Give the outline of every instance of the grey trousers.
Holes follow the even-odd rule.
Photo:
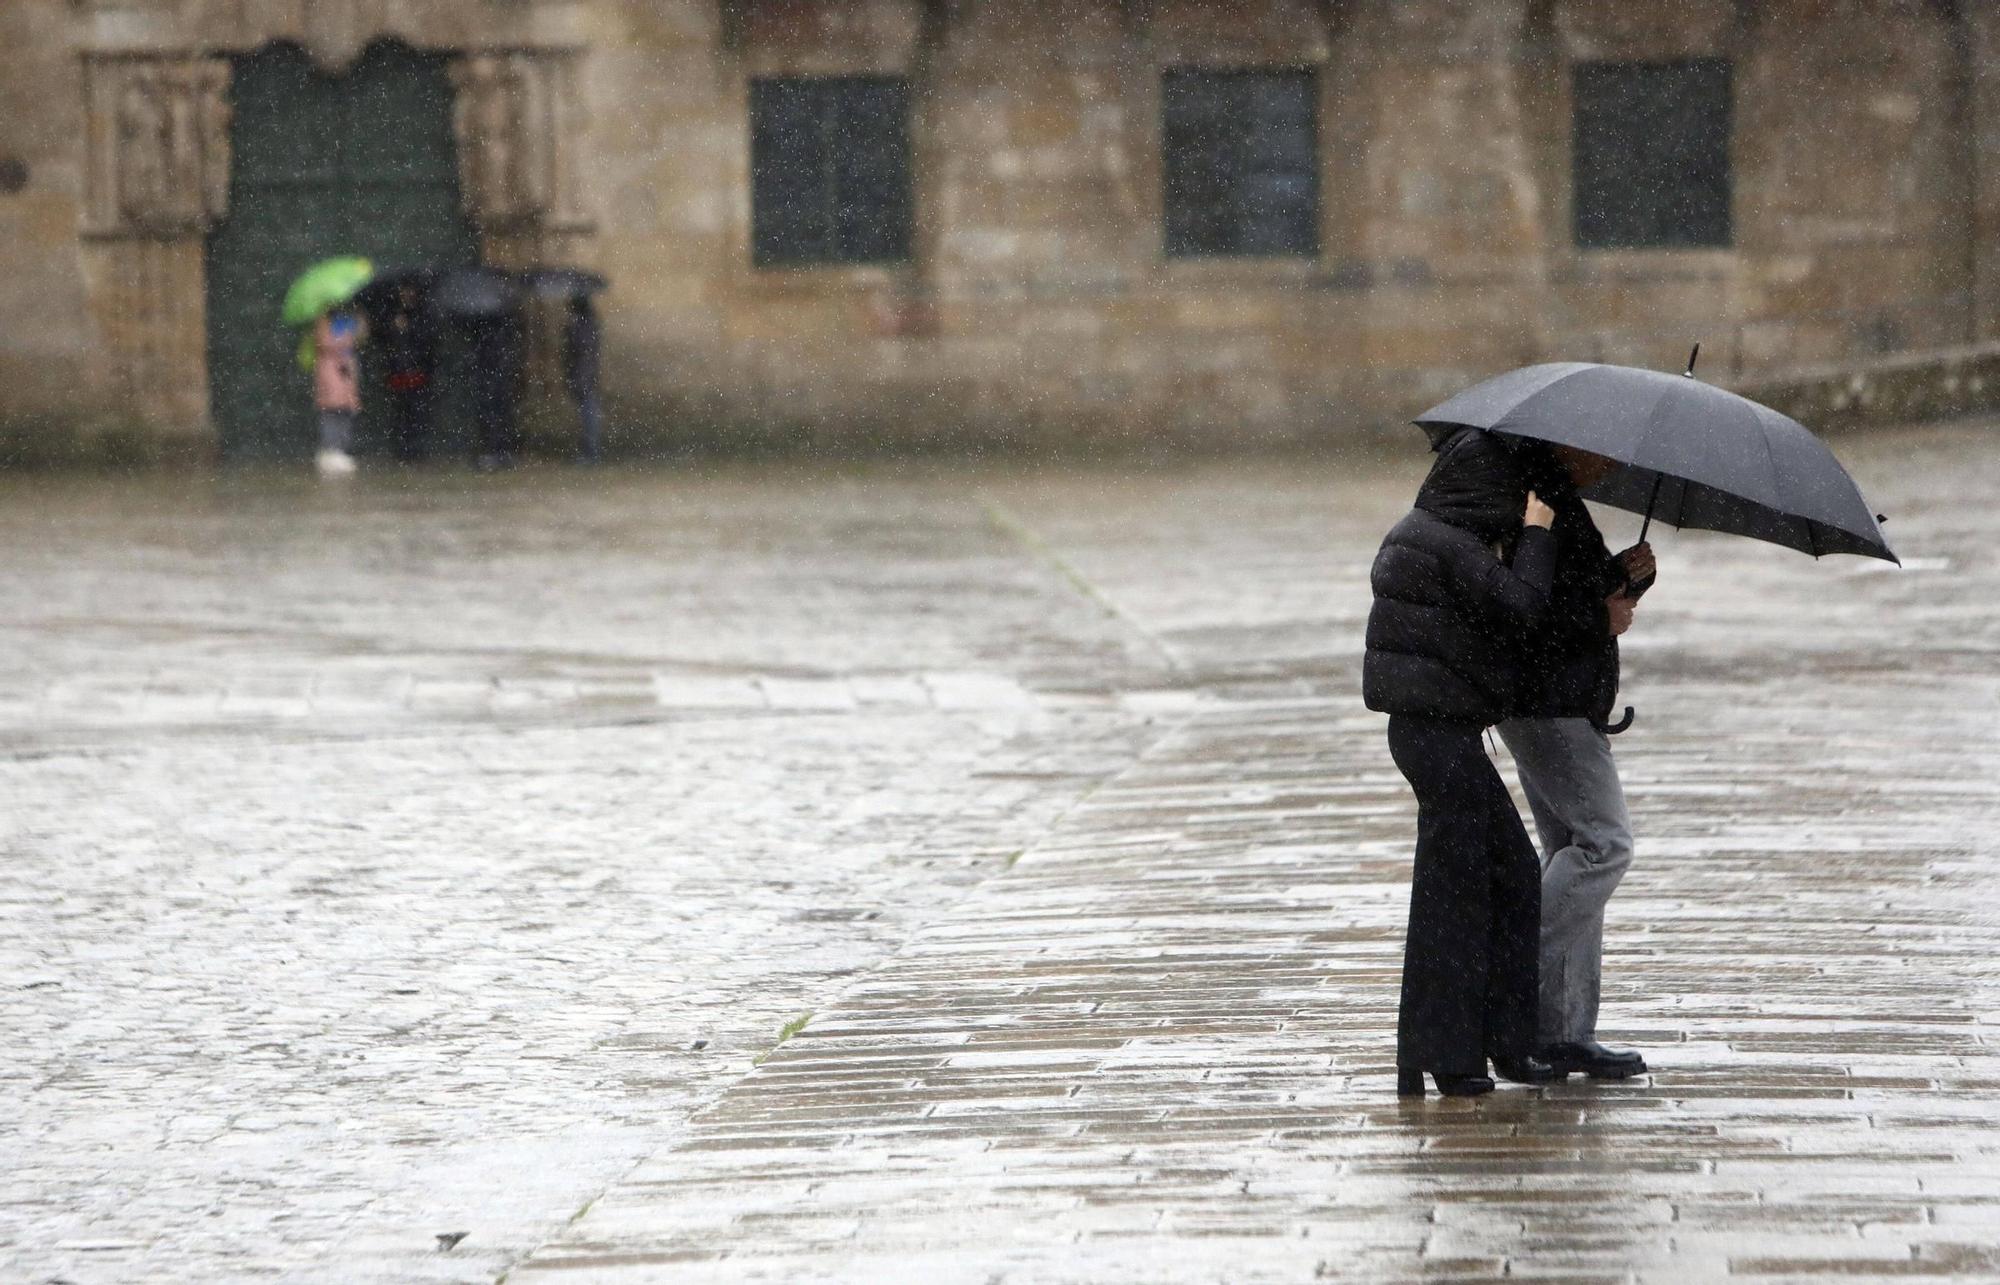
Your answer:
[[[346,452],[350,450],[354,424],[357,417],[353,411],[320,410],[318,414],[319,450]]]
[[[1497,728],[1513,757],[1535,820],[1542,849],[1542,919],[1540,931],[1539,1038],[1544,1044],[1593,1040],[1599,1013],[1604,909],[1631,862],[1633,853],[1627,807],[1607,737],[1584,718],[1511,719]]]

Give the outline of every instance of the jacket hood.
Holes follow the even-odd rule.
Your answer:
[[[1511,449],[1494,435],[1478,429],[1464,428],[1443,435],[1434,444],[1438,457],[1416,496],[1415,507],[1477,536],[1485,544],[1509,539],[1520,531],[1528,485]]]

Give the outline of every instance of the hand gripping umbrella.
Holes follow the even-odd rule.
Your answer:
[[[1623,465],[1583,493],[1585,498],[1659,519],[1673,526],[1747,536],[1813,554],[1850,553],[1898,562],[1860,490],[1827,447],[1805,427],[1775,410],[1693,378],[1693,354],[1685,376],[1596,363],[1551,363],[1528,366],[1484,381],[1420,415],[1414,422],[1427,428],[1466,426],[1588,450]]]

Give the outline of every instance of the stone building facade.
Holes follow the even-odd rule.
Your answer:
[[[1571,356],[1671,365],[1698,339],[1718,380],[1824,360],[2000,338],[2000,6],[1966,0],[5,0],[0,12],[0,436],[16,459],[106,450],[205,457],[230,440],[213,409],[212,259],[242,205],[240,82],[249,60],[288,50],[335,86],[387,43],[437,59],[448,82],[455,217],[489,262],[579,262],[610,276],[604,382],[618,440],[629,447],[804,441],[821,446],[1229,447],[1325,440],[1404,417],[1468,379],[1524,361]],[[881,163],[853,161],[855,200],[823,213],[878,249],[759,255],[771,201],[819,199],[760,154],[760,115],[784,88],[832,79],[890,87],[898,116]],[[1724,90],[1705,110],[1723,121],[1710,230],[1636,241],[1592,232],[1578,165],[1626,165],[1662,105],[1647,68],[1695,68]],[[1283,72],[1308,159],[1231,159],[1232,76]],[[1248,210],[1244,245],[1176,246],[1176,202],[1220,199]],[[837,157],[875,126],[864,111],[809,137],[780,120],[769,136]],[[1640,133],[1586,140],[1600,84],[1637,106]],[[1175,134],[1182,83],[1212,88],[1224,105]],[[1286,204],[1284,244],[1258,241],[1256,202]]]

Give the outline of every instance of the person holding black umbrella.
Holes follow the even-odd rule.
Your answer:
[[[1631,711],[1618,725],[1610,722],[1619,684],[1618,638],[1630,627],[1639,596],[1655,577],[1654,554],[1644,542],[1612,556],[1580,494],[1617,468],[1614,460],[1575,448],[1521,439],[1512,446],[1532,485],[1553,507],[1556,551],[1550,610],[1542,626],[1527,642],[1514,716],[1497,727],[1512,756],[1542,843],[1538,1056],[1562,1072],[1580,1071],[1598,1079],[1625,1079],[1648,1070],[1639,1053],[1609,1049],[1596,1041],[1605,907],[1634,857],[1627,807],[1608,736],[1630,725]]]
[[[1389,714],[1389,751],[1418,799],[1418,826],[1397,1035],[1398,1094],[1421,1094],[1426,1071],[1443,1094],[1469,1096],[1492,1091],[1488,1060],[1503,1078],[1531,1084],[1558,1078],[1553,1068],[1536,1059],[1540,862],[1504,784],[1481,744],[1481,733],[1515,712],[1528,642],[1548,616],[1555,566],[1554,511],[1529,489],[1508,447],[1490,433],[1456,428],[1435,438],[1437,458],[1409,513],[1388,532],[1370,571],[1374,599],[1367,624],[1362,693],[1368,708]]]
[[[526,340],[522,317],[516,309],[492,314],[471,314],[461,320],[471,347],[471,399],[478,438],[477,467],[484,472],[513,466],[519,446],[518,408],[525,364]]]
[[[518,410],[525,365],[526,338],[521,311],[523,300],[522,284],[515,275],[483,264],[452,269],[440,275],[430,292],[429,304],[464,336],[470,349],[469,396],[478,437],[478,468],[487,472],[511,465],[519,448]]]
[[[1655,571],[1646,537],[1652,522],[1740,535],[1820,556],[1845,553],[1896,561],[1877,515],[1831,451],[1807,427],[1771,408],[1696,379],[1697,343],[1680,375],[1600,363],[1554,362],[1527,366],[1484,380],[1415,418],[1436,445],[1475,431],[1503,442],[1554,500],[1557,547],[1552,610],[1521,659],[1532,680],[1516,693],[1518,719],[1501,723],[1549,850],[1543,893],[1542,1055],[1558,1075],[1577,1069],[1599,1078],[1623,1078],[1646,1070],[1641,1055],[1607,1049],[1595,1041],[1603,908],[1630,860],[1630,840],[1621,787],[1604,736],[1631,724],[1630,706],[1616,726],[1607,724],[1617,685],[1616,642]],[[1637,545],[1611,560],[1576,492],[1587,499],[1645,515]]]
[[[419,284],[413,280],[396,283],[388,303],[386,324],[382,329],[386,384],[390,394],[396,459],[414,463],[428,456],[431,418],[435,400],[434,378],[438,362],[439,336],[436,320]]]
[[[523,282],[528,292],[539,300],[562,303],[566,311],[562,340],[562,364],[565,387],[577,409],[580,431],[579,460],[590,465],[599,462],[602,455],[602,414],[599,378],[602,344],[602,323],[593,298],[609,286],[605,276],[575,267],[539,267],[524,274]]]
[[[580,430],[580,460],[593,464],[600,462],[602,450],[602,417],[599,387],[599,372],[601,349],[601,324],[589,293],[581,293],[570,297],[564,335],[563,358],[565,383],[578,410]]]

